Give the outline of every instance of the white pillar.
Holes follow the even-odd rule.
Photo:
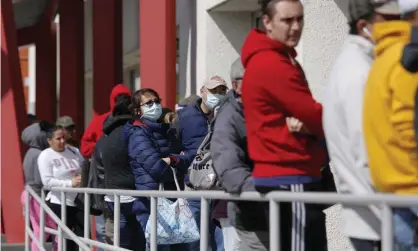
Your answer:
[[[28,102],[27,106],[28,113],[35,114],[36,110],[35,108],[36,100],[36,49],[35,45],[30,45],[28,49],[28,77],[26,81],[25,79],[25,83],[27,80],[28,88]]]
[[[196,0],[177,0],[177,23],[179,26],[179,31],[178,35],[179,41],[179,59],[178,66],[179,82],[178,80],[179,87],[180,97],[186,97],[195,92],[196,76],[196,6]]]

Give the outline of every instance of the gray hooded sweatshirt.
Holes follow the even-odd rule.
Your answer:
[[[49,147],[47,140],[47,133],[41,130],[39,123],[34,123],[23,130],[21,137],[23,143],[29,147],[29,150],[26,152],[23,163],[25,183],[25,185],[30,185],[35,191],[39,195],[41,194],[41,190],[43,186],[38,167],[37,162],[38,157],[43,150]]]

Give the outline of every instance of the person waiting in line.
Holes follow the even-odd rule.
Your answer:
[[[40,121],[32,124],[24,129],[21,136],[23,143],[29,147],[29,148],[25,155],[23,162],[25,185],[29,185],[41,198],[41,191],[43,186],[37,162],[38,158],[42,151],[48,148],[49,146],[47,138],[48,132],[53,126],[53,125],[45,121]],[[21,197],[22,205],[29,207],[30,221],[35,236],[39,241],[40,227],[40,204],[32,197],[30,197],[30,205],[25,205],[26,192],[24,191]],[[54,229],[56,228],[56,224],[48,214],[45,214],[45,226]],[[35,242],[32,239],[31,244],[31,251],[38,251],[39,249]],[[54,240],[53,250],[57,251],[57,244]],[[48,239],[50,234],[45,232],[45,238]]]
[[[103,125],[103,130],[104,134],[97,142],[93,155],[93,160],[102,164],[104,171],[105,189],[135,190],[135,179],[129,161],[127,144],[123,135],[124,125],[133,119],[130,109],[131,101],[131,97],[127,95],[119,95],[117,99],[111,114],[105,121]],[[120,247],[132,250],[139,251],[145,250],[145,237],[141,226],[137,221],[134,209],[136,204],[136,198],[129,196],[120,196]],[[113,243],[113,226],[114,196],[107,195],[104,199],[108,205],[110,212],[108,217],[106,217],[106,235]]]
[[[399,7],[396,1],[381,2],[376,4],[369,0],[348,0],[348,18],[350,30],[339,55],[333,65],[325,91],[324,101],[323,124],[328,148],[334,170],[334,175],[339,192],[345,194],[349,193],[356,194],[371,194],[375,193],[369,172],[366,150],[364,145],[363,126],[362,122],[364,90],[374,57],[373,52],[375,48],[372,35],[374,24],[400,19]],[[349,238],[354,249],[359,251],[380,250],[380,210],[373,206],[373,211],[366,207],[343,205],[341,230],[343,234]]]
[[[375,24],[373,28],[373,38],[376,43],[375,60],[371,68],[368,80],[365,88],[363,116],[363,126],[365,143],[367,151],[371,176],[375,188],[381,193],[393,193],[397,195],[418,195],[418,170],[417,143],[415,138],[414,125],[415,96],[418,86],[418,74],[405,70],[401,60],[403,51],[406,45],[410,43],[414,31],[413,27],[418,25],[418,0],[398,0],[402,19]],[[418,228],[418,207],[398,208],[393,209],[394,215],[395,250],[418,250],[417,236]]]
[[[295,48],[300,40],[304,24],[304,12],[302,3],[298,0],[261,0],[262,21],[265,31],[253,29],[247,37],[242,49],[241,56],[245,71],[243,82],[243,96],[244,112],[248,138],[248,149],[250,157],[254,162],[254,167],[252,175],[256,189],[261,193],[267,193],[271,191],[308,192],[322,191],[323,187],[320,170],[328,164],[326,151],[323,145],[324,135],[322,127],[322,106],[313,98],[302,68],[297,61]],[[281,250],[298,250],[302,251],[313,250],[327,250],[327,240],[326,235],[324,207],[297,202],[281,203],[280,209],[280,240]],[[292,117],[303,122],[305,128],[308,133],[295,133],[290,131],[285,120]],[[268,204],[266,204],[266,216],[268,216]]]
[[[231,78],[233,89],[228,92],[225,101],[221,104],[217,114],[211,144],[211,152],[213,161],[213,165],[218,175],[221,186],[229,193],[233,194],[237,194],[248,191],[255,191],[255,187],[251,174],[253,163],[249,157],[247,149],[247,137],[241,96],[242,94],[242,80],[244,75],[244,71],[240,57],[231,65]],[[263,206],[256,202],[228,202],[228,219],[219,219],[224,233],[225,251],[244,250],[265,251],[269,250],[269,240],[268,225],[264,216]]]
[[[61,116],[63,117],[59,117],[56,122],[56,125],[61,127],[64,128],[65,133],[66,143],[70,145],[76,147],[74,148],[79,148],[79,142],[75,139],[76,127],[76,126],[73,120],[70,116]]]
[[[185,165],[180,168],[186,172],[196,155],[199,147],[208,133],[210,123],[214,117],[214,111],[220,104],[228,89],[226,82],[224,79],[218,76],[213,76],[205,81],[203,86],[200,91],[201,98],[200,98],[193,104],[187,106],[177,111],[177,118],[175,121],[175,127],[177,131],[177,136],[181,141],[182,145],[183,157]],[[222,232],[220,228],[213,224],[210,228],[211,244],[212,250],[220,251],[224,249]],[[199,226],[200,226],[200,199],[187,199],[189,205]],[[200,241],[186,244],[189,251],[195,251],[200,249]],[[185,190],[193,190],[187,175],[185,177]]]
[[[57,187],[79,187],[81,183],[81,167],[84,160],[75,147],[66,144],[65,139],[65,132],[62,127],[56,126],[49,131],[48,136],[48,142],[50,147],[42,151],[37,160],[40,176],[43,184],[46,189],[56,188]],[[61,205],[61,192],[51,191],[46,196],[46,200],[48,205],[55,214],[60,218],[62,218],[61,211],[61,206],[66,206],[66,222],[69,229],[75,231],[78,219],[77,215],[79,211],[76,206],[75,201],[77,193],[73,192],[66,193],[66,198],[65,205]],[[67,240],[67,251],[74,251],[78,250],[78,246],[71,240]]]
[[[103,134],[103,129],[102,129],[104,121],[108,118],[112,111],[116,102],[117,98],[120,96],[131,96],[131,91],[123,84],[117,84],[111,91],[109,103],[110,107],[110,111],[99,115],[95,115],[86,129],[82,137],[80,147],[80,151],[83,156],[87,159],[86,165],[88,165],[93,152],[95,148],[96,143],[100,138]],[[102,238],[105,234],[105,220],[103,216],[95,216],[96,228],[96,232],[99,240],[104,238]],[[100,248],[99,251],[103,251]]]
[[[162,113],[161,100],[158,93],[154,89],[144,88],[134,93],[132,97],[131,113],[134,117],[133,121],[129,122],[124,126],[123,133],[128,146],[128,154],[131,168],[135,181],[135,186],[136,190],[158,190],[161,183],[164,184],[164,189],[173,190],[174,182],[174,177],[170,166],[175,167],[181,164],[180,148],[176,149],[176,144],[170,140],[176,140],[175,135],[171,136],[168,135],[170,125],[157,122]],[[141,197],[133,202],[132,210],[144,232],[150,213],[150,203],[149,198]]]
[[[81,140],[80,150],[82,155],[86,158],[89,159],[94,151],[95,145],[98,139],[102,136],[103,132],[102,128],[105,120],[111,113],[114,107],[116,100],[119,95],[126,95],[131,96],[131,91],[123,84],[117,84],[112,90],[110,96],[110,111],[100,115],[94,116],[92,120],[85,131]]]

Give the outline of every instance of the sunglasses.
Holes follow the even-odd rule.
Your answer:
[[[150,100],[145,103],[144,102],[141,106],[151,107],[152,106],[155,104],[159,104],[161,103],[161,99],[157,99],[155,100]]]

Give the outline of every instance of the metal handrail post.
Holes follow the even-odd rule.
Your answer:
[[[84,238],[86,238],[88,239],[90,235],[90,196],[88,193],[84,193]]]
[[[381,235],[381,245],[382,251],[392,251],[394,247],[394,242],[393,240],[394,236],[393,229],[393,215],[391,207],[384,203],[382,206],[382,214]]]
[[[44,207],[40,207],[40,217],[39,222],[40,220],[39,226],[40,228],[39,241],[44,248],[45,244],[45,212],[43,208]],[[44,201],[45,201],[45,193],[43,189],[41,189],[41,200]]]
[[[115,194],[114,197],[114,236],[113,245],[119,247],[120,245],[120,196]]]
[[[28,191],[26,191],[25,198],[25,250],[28,251],[30,250],[30,238],[29,234],[28,229],[30,229],[30,195]]]
[[[158,250],[157,239],[157,202],[158,198],[154,197],[150,197],[150,202],[151,206],[150,210],[151,210],[150,214],[151,220],[151,234],[150,247],[151,251],[156,251]]]
[[[280,209],[279,202],[270,199],[269,204],[269,220],[270,224],[269,228],[270,248],[271,251],[279,251],[281,250],[280,243]]]
[[[67,218],[66,201],[66,195],[64,191],[62,191],[61,194],[61,220],[63,223],[63,224],[67,226]],[[62,250],[67,251],[67,239],[63,237],[65,236],[62,233],[60,237],[60,241],[62,244]],[[62,232],[62,229],[61,230]]]
[[[202,251],[206,251],[208,250],[209,242],[209,217],[210,219],[209,210],[209,204],[210,204],[208,199],[202,197],[201,200],[201,206],[200,223],[201,221],[200,228],[200,250]]]

